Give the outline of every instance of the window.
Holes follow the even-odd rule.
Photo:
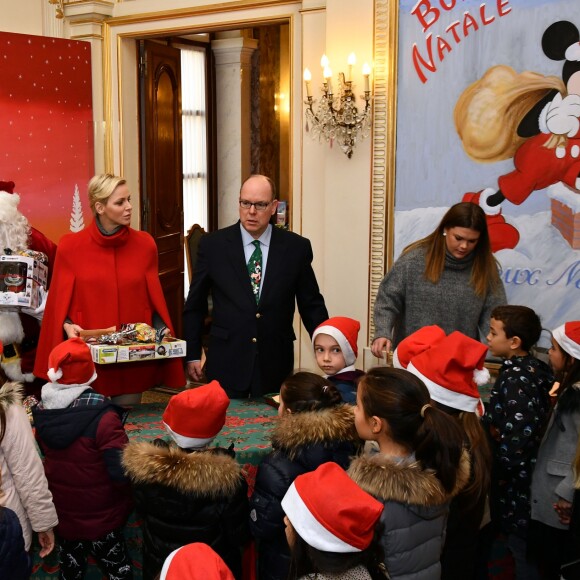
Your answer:
[[[183,179],[184,236],[192,225],[197,223],[208,231],[208,174],[207,151],[207,115],[206,92],[206,53],[204,48],[190,47],[182,47],[181,58],[182,108]],[[188,264],[184,263],[184,281],[186,290],[189,284]]]

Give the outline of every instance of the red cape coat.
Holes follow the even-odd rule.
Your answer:
[[[34,372],[36,376],[47,379],[48,358],[52,349],[65,339],[63,324],[67,318],[84,329],[106,328],[127,323],[142,322],[150,325],[155,311],[170,329],[171,323],[158,275],[158,259],[156,243],[148,233],[125,227],[112,236],[102,236],[94,221],[89,227],[78,233],[65,235],[59,242],[49,295],[42,324]],[[171,387],[183,387],[185,383],[182,358],[162,360],[96,365],[97,379],[91,386],[98,392],[108,396],[143,392],[158,384],[164,384]]]

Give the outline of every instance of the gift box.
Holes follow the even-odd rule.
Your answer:
[[[47,283],[47,266],[36,258],[12,254],[0,256],[0,306],[15,306],[37,308],[42,300],[40,288],[46,289]]]
[[[100,344],[88,344],[91,351],[93,361],[98,364],[106,364],[130,362],[136,362],[146,360],[152,360],[181,357],[186,356],[186,344],[184,340],[171,338],[163,340],[161,343],[139,343],[122,345]]]

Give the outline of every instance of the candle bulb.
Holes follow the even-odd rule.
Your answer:
[[[369,79],[370,73],[370,66],[366,62],[363,66],[364,86],[364,91],[366,92],[370,92],[370,83]]]
[[[305,82],[307,98],[311,96],[310,87],[312,77],[311,73],[307,67],[304,71],[304,73],[303,77]]]
[[[320,63],[322,68],[324,69],[329,66],[329,60],[325,54],[322,55]]]
[[[332,72],[329,66],[328,65],[324,67],[323,75],[325,80],[325,84],[327,84],[328,88],[328,93],[332,94],[332,87],[331,82]]]
[[[347,81],[351,82],[352,78],[352,68],[356,63],[356,57],[354,52],[352,52],[348,57],[347,63],[348,65],[348,74]]]

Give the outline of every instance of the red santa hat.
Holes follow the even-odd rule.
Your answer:
[[[357,341],[360,328],[360,323],[356,320],[346,317],[332,317],[319,325],[315,330],[312,337],[313,346],[317,334],[326,334],[335,339],[341,349],[347,366],[353,366],[358,355]]]
[[[47,375],[51,382],[71,387],[89,385],[97,378],[93,361],[91,355],[90,349],[82,339],[77,338],[71,338],[57,345],[51,352],[49,356],[49,368]]]
[[[0,192],[6,192],[10,194],[14,194],[15,183],[12,181],[0,181]]]
[[[412,334],[399,343],[393,354],[393,367],[406,369],[411,359],[426,350],[432,347],[446,336],[445,331],[437,325],[433,325],[423,327]]]
[[[188,449],[207,446],[225,425],[226,413],[230,400],[218,381],[214,380],[205,385],[187,390],[171,397],[162,418],[165,427],[179,447]]]
[[[234,576],[222,559],[209,545],[202,543],[190,543],[175,550],[166,558],[160,574],[160,580],[234,580]]]
[[[338,464],[331,462],[320,465],[315,471],[298,476],[287,491],[281,503],[283,510],[297,532],[308,545],[325,552],[344,553],[359,552],[369,547],[374,535],[374,530],[383,510],[383,504],[361,489]]]
[[[552,333],[554,339],[564,351],[574,358],[580,360],[580,321],[570,321],[556,328]]]
[[[478,388],[490,381],[490,375],[484,364],[488,348],[480,342],[456,331],[446,337],[431,348],[419,354],[410,361],[407,370],[421,379],[427,387],[433,400],[442,404],[461,411],[474,412],[481,416],[484,410]]]

